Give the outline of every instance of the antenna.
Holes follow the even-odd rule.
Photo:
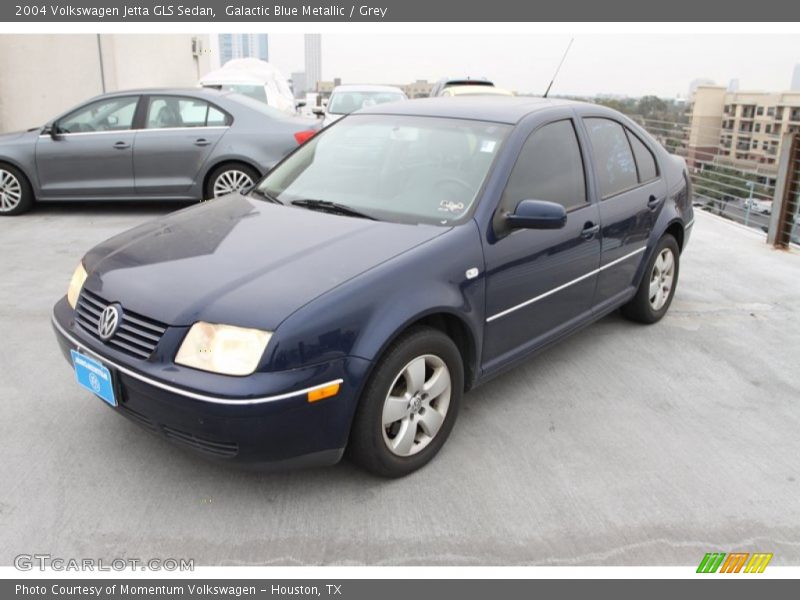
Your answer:
[[[543,96],[545,98],[547,98],[550,90],[564,62],[573,42],[574,42],[574,38],[571,38],[569,43],[555,72],[552,79],[547,88]]]

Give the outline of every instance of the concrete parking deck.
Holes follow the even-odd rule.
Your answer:
[[[613,315],[468,395],[454,433],[438,458],[420,472],[398,481],[378,480],[345,463],[334,468],[269,475],[232,470],[198,459],[137,427],[79,388],[57,348],[49,322],[51,305],[65,292],[71,272],[84,251],[106,237],[174,207],[143,208],[81,205],[42,208],[24,217],[0,219],[0,253],[4,264],[0,298],[0,331],[4,346],[0,365],[0,565],[10,565],[17,553],[47,553],[62,557],[193,557],[197,564],[381,564],[696,565],[708,550],[774,552],[773,564],[800,564],[800,256],[768,248],[761,237],[701,212],[682,264],[678,290],[669,315],[657,326],[639,326]]]

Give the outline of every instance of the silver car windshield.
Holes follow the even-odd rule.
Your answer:
[[[500,148],[511,127],[507,125],[469,120],[412,116],[372,115],[353,115],[342,120],[314,137],[269,173],[258,187],[262,195],[288,205],[294,203],[308,205],[308,200],[335,203],[380,220],[407,223],[422,223],[449,226],[466,219]]]

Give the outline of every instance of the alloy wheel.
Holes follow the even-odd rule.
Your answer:
[[[19,204],[22,198],[22,186],[19,180],[10,172],[0,168],[0,212],[9,212],[16,208]]]
[[[664,248],[659,254],[653,266],[650,279],[649,292],[649,301],[652,308],[655,312],[661,310],[669,298],[674,281],[675,269],[675,261],[673,253],[670,248]]]
[[[445,362],[436,355],[426,354],[415,358],[406,365],[395,378],[385,399],[382,414],[383,439],[388,449],[397,456],[406,457],[416,454],[428,446],[440,430],[445,420],[450,403],[452,388],[450,372]]]
[[[253,179],[246,173],[240,170],[233,169],[222,172],[216,179],[213,186],[213,193],[215,198],[221,196],[239,191],[253,183]]]

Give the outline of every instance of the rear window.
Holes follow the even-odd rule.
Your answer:
[[[634,155],[638,169],[639,179],[640,182],[646,182],[657,177],[658,175],[655,159],[652,153],[638,137],[629,130],[627,130],[628,135]]]

